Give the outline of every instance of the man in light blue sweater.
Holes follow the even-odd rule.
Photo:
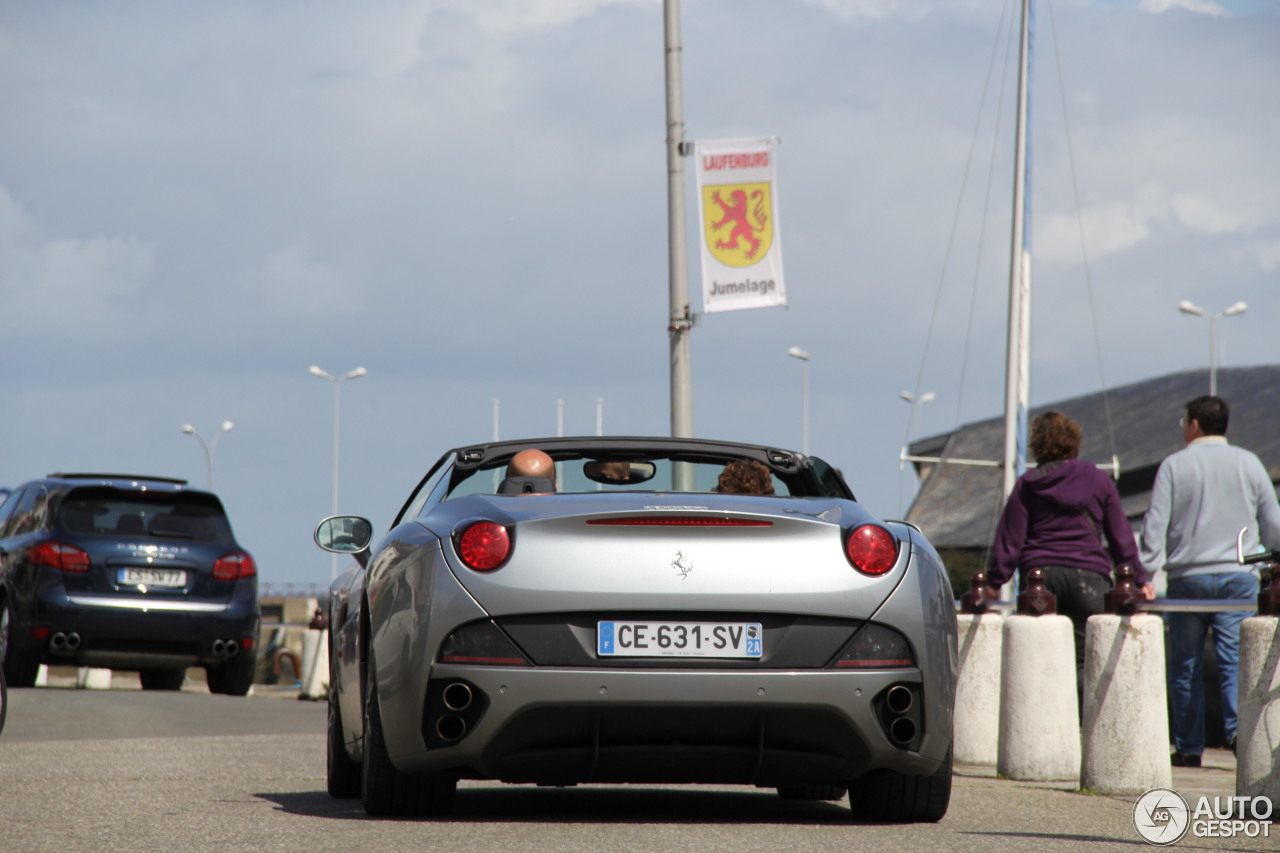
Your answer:
[[[1168,572],[1167,596],[1171,599],[1222,599],[1257,600],[1258,578],[1236,562],[1236,540],[1241,528],[1247,528],[1243,542],[1246,553],[1256,552],[1260,546],[1280,548],[1280,504],[1267,471],[1254,453],[1229,444],[1225,436],[1229,412],[1227,404],[1217,397],[1203,396],[1189,402],[1181,422],[1186,448],[1167,457],[1158,469],[1141,537],[1140,561],[1152,572],[1162,567]],[[1205,744],[1202,656],[1207,632],[1212,628],[1219,670],[1225,739],[1234,750],[1237,724],[1237,677],[1240,623],[1251,613],[1244,611],[1167,614],[1169,645],[1169,687],[1173,718],[1174,766],[1199,767]]]

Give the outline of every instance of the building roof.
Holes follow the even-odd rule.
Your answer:
[[[1080,457],[1105,465],[1117,457],[1120,475],[1117,484],[1127,517],[1139,521],[1148,508],[1151,488],[1160,461],[1184,446],[1177,420],[1185,414],[1185,403],[1209,391],[1208,369],[1176,373],[1038,407],[1030,411],[1028,421],[1043,411],[1058,410],[1080,424],[1084,433]],[[1003,503],[1001,468],[919,461],[915,466],[923,484],[906,517],[922,529],[937,548],[989,548]],[[1258,453],[1273,482],[1280,481],[1280,365],[1217,369],[1217,393],[1230,405],[1229,441]],[[909,446],[911,456],[1000,461],[1003,457],[1005,419],[1001,416],[963,426],[952,432],[921,439]]]

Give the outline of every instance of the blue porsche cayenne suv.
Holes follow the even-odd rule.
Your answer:
[[[253,684],[260,619],[257,568],[252,556],[237,544],[221,501],[212,493],[191,488],[182,480],[124,475],[59,473],[18,486],[0,508],[0,658],[9,687],[33,686],[40,664],[60,664],[139,671],[143,689],[175,690],[181,687],[188,667],[203,666],[211,692],[244,696]]]

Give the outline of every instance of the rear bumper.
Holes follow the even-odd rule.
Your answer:
[[[473,704],[456,715],[466,722],[448,721],[447,733],[464,732],[450,745],[440,745],[441,718],[454,713],[429,700],[420,720],[384,721],[385,728],[405,733],[409,721],[424,734],[413,743],[405,736],[390,757],[405,771],[444,770],[468,777],[548,784],[601,782],[746,784],[769,787],[806,782],[842,783],[879,768],[920,776],[935,771],[950,741],[950,732],[932,732],[927,725],[950,715],[930,711],[923,701],[913,714],[926,728],[915,751],[891,742],[881,707],[883,694],[894,684],[921,685],[919,669],[842,672],[755,671],[751,672],[494,669],[435,666],[431,678],[433,686],[463,681],[474,689]]]
[[[260,620],[255,588],[242,582],[229,600],[222,602],[196,601],[138,595],[68,595],[62,589],[46,589],[35,605],[33,622],[24,626],[24,645],[44,663],[89,666],[126,670],[185,667],[221,663],[242,652],[252,655]],[[40,638],[31,639],[38,631]]]

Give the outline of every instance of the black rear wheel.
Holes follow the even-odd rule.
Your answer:
[[[39,661],[36,655],[24,652],[19,649],[14,637],[16,622],[13,616],[12,605],[6,601],[0,609],[0,660],[9,686],[22,688],[34,686],[39,670]]]
[[[442,816],[452,812],[457,779],[438,773],[415,774],[401,772],[392,764],[386,747],[376,686],[371,677],[365,707],[365,740],[362,767],[362,801],[367,814],[378,816]]]
[[[327,790],[333,798],[346,799],[360,797],[362,788],[362,769],[359,763],[350,758],[346,750],[342,720],[336,692],[331,687],[328,702]]]
[[[909,776],[894,772],[876,772],[853,781],[849,787],[850,806],[853,817],[858,820],[883,823],[937,822],[944,816],[948,808],[952,782],[952,752],[949,747],[945,760],[933,774],[926,776]]]
[[[176,691],[181,689],[186,679],[186,668],[168,668],[143,670],[139,673],[142,690]]]
[[[214,666],[205,667],[208,687],[211,693],[239,696],[245,696],[252,687],[256,673],[256,658],[251,654],[241,653],[227,662]]]
[[[0,667],[0,732],[3,732],[7,709],[7,686],[2,667]]]

